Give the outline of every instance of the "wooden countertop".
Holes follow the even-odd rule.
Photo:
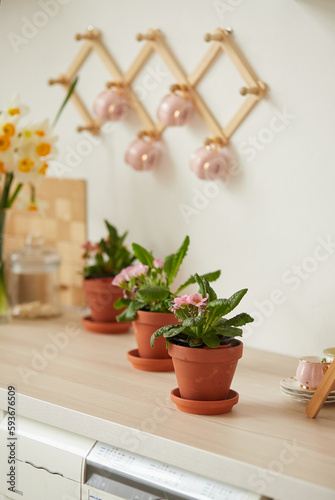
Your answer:
[[[80,313],[71,311],[54,320],[25,321],[15,320],[8,325],[0,325],[0,410],[7,410],[7,387],[12,384],[17,389],[17,414],[74,432],[225,482],[281,500],[310,499],[335,500],[335,404],[325,405],[315,421],[305,417],[305,405],[281,394],[278,384],[282,378],[294,375],[297,364],[297,359],[247,348],[239,362],[232,387],[240,393],[240,400],[231,413],[219,416],[196,416],[179,412],[169,398],[170,390],[177,386],[174,373],[151,373],[134,370],[126,358],[126,352],[137,346],[132,333],[114,335],[90,334],[81,327]]]

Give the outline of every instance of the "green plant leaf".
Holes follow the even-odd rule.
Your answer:
[[[150,311],[153,312],[159,312],[168,313],[170,312],[166,306],[164,301],[157,304],[150,305]]]
[[[160,337],[164,335],[164,333],[168,332],[173,329],[174,329],[176,325],[167,325],[163,327],[162,327],[154,332],[151,337],[150,340],[150,344],[152,348],[154,345],[155,338]]]
[[[206,317],[204,315],[200,315],[195,317],[190,317],[186,318],[183,322],[183,326],[190,327],[195,327],[203,325],[206,321]]]
[[[168,298],[170,294],[170,292],[168,288],[161,286],[148,285],[144,285],[138,290],[137,295],[138,298],[143,300],[147,303],[158,302],[160,302]]]
[[[199,286],[199,292],[204,298],[208,293],[208,300],[209,302],[214,300],[217,299],[217,295],[213,289],[209,284],[208,280],[206,278],[199,276],[196,272],[194,275],[195,279]]]
[[[189,330],[186,326],[182,325],[174,325],[174,328],[164,333],[164,338],[170,338],[175,336],[181,333],[187,332],[188,335],[192,335],[192,331]]]
[[[221,274],[221,270],[216,270],[218,271],[211,272],[200,276],[200,278],[205,278],[208,282],[212,282],[217,280],[220,276]],[[180,286],[176,292],[176,296],[177,295],[184,289],[190,285],[195,283],[197,281],[196,280],[193,274],[185,283]]]
[[[142,300],[134,299],[130,302],[130,303],[128,307],[122,313],[116,317],[117,322],[126,322],[133,321],[135,318],[138,310],[139,310],[146,306],[146,302]]]
[[[222,318],[222,316],[226,314],[229,308],[229,305],[227,299],[216,299],[208,303],[207,307],[208,313],[209,311],[207,318],[207,326],[213,325],[217,323],[218,320]]]
[[[215,332],[211,331],[210,331],[202,337],[202,339],[205,345],[209,347],[214,348],[218,347],[220,344],[220,339],[218,335]]]
[[[116,228],[110,224],[107,220],[104,220],[105,224],[107,228],[111,244],[112,243],[114,243],[119,240],[118,234]]]
[[[172,272],[173,266],[174,254],[171,254],[166,257],[164,261],[164,272],[165,272],[168,284],[170,284],[172,280]]]
[[[135,257],[144,265],[148,265],[151,270],[153,267],[153,263],[154,259],[153,255],[144,248],[141,246],[133,242],[132,246]]]
[[[213,300],[208,303],[207,308],[209,312],[207,323],[207,325],[214,325],[218,319],[232,311],[239,303],[248,290],[244,289],[234,294],[228,299],[219,299]],[[239,324],[235,326],[240,326]]]
[[[241,336],[243,335],[243,333],[242,329],[231,326],[225,327],[227,326],[221,327],[214,325],[213,328],[214,331],[219,335],[230,337]]]
[[[74,91],[76,86],[78,82],[78,76],[77,76],[70,87],[68,92],[57,114],[52,124],[52,127],[55,127],[66,105]]]
[[[243,289],[233,294],[228,300],[229,306],[228,311],[224,314],[227,314],[233,310],[240,302],[241,300],[244,296],[247,293],[248,289]]]
[[[181,264],[185,256],[186,256],[190,241],[190,240],[189,236],[186,236],[181,246],[174,255],[173,258],[169,279],[169,282],[171,285],[173,281],[177,275]]]
[[[232,326],[237,327],[245,325],[245,324],[253,322],[254,320],[251,316],[246,313],[241,313],[232,318],[231,318],[227,320],[226,319],[225,326]]]
[[[128,234],[128,231],[126,231],[119,239],[118,244],[121,248],[124,243],[124,241]]]
[[[115,301],[114,306],[115,309],[122,309],[124,307],[128,307],[131,302],[131,300],[130,299],[120,298]]]

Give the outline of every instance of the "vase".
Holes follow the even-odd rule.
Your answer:
[[[168,312],[169,313],[150,312],[139,310],[137,314],[135,321],[133,321],[133,327],[138,347],[138,353],[141,358],[152,359],[171,359],[166,348],[166,339],[163,337],[159,337],[155,339],[154,347],[152,348],[150,344],[150,339],[153,333],[160,328],[167,325],[175,325],[179,322],[172,313]]]
[[[116,317],[121,311],[114,308],[114,302],[123,296],[123,292],[121,288],[112,285],[113,277],[109,278],[98,278],[84,279],[83,286],[86,296],[87,302],[90,308],[93,321],[102,323],[111,322],[116,322]]]
[[[173,340],[169,342],[168,352],[172,358],[179,389],[180,397],[188,400],[197,401],[221,401],[226,399],[230,390],[230,386],[235,372],[238,360],[242,357],[243,345],[241,341],[234,339],[230,345],[223,345],[216,348],[197,348],[178,345],[173,343]]]
[[[6,217],[6,209],[0,209],[0,323],[8,323],[10,316],[10,312],[8,295],[6,283],[6,275],[5,262],[3,254],[4,236],[4,232]]]

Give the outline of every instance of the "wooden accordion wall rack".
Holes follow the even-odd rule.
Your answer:
[[[149,29],[145,34],[137,34],[136,40],[145,42],[141,50],[128,70],[124,74],[119,68],[114,59],[102,40],[101,32],[97,28],[89,27],[85,33],[76,35],[76,40],[84,42],[74,60],[65,73],[56,78],[48,80],[50,85],[60,84],[68,91],[73,83],[79,71],[92,51],[96,52],[113,77],[112,81],[106,83],[107,89],[115,89],[125,97],[131,109],[135,112],[143,127],[137,136],[142,140],[146,139],[152,142],[159,141],[167,125],[161,121],[155,122],[151,117],[132,88],[132,83],[155,50],[160,56],[176,80],[175,84],[170,87],[170,91],[186,96],[200,116],[211,134],[205,141],[206,147],[217,150],[226,147],[231,137],[247,116],[252,109],[263,97],[267,88],[264,82],[260,81],[232,39],[230,28],[225,29],[217,28],[213,34],[207,33],[203,39],[211,44],[208,50],[192,73],[187,75],[165,40],[161,31]],[[247,85],[240,89],[240,94],[246,97],[244,102],[226,125],[222,127],[196,89],[197,85],[216,59],[223,52],[228,56]],[[87,131],[98,136],[104,120],[93,117],[75,89],[70,98],[80,114],[84,124],[77,127],[78,132]],[[153,166],[141,167],[133,167],[139,170],[149,169]]]

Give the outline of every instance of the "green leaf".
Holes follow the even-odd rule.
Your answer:
[[[220,344],[220,339],[216,333],[212,331],[201,337],[206,346],[213,348],[215,348],[219,346]]]
[[[128,234],[128,231],[127,231],[120,237],[119,236],[118,242],[118,244],[121,248],[123,245],[124,241]]]
[[[206,317],[204,315],[200,315],[195,317],[190,317],[186,318],[183,322],[183,326],[191,327],[195,327],[203,325],[206,321]]]
[[[207,323],[207,325],[214,325],[219,318],[227,314],[233,310],[239,303],[248,290],[244,289],[234,294],[228,299],[219,299],[213,300],[207,304],[207,308],[209,312]],[[248,317],[243,317],[246,319]],[[239,324],[235,326],[240,326]]]
[[[104,220],[106,226],[109,234],[110,242],[113,243],[117,242],[119,238],[118,235],[116,228],[110,224],[107,220]]]
[[[187,332],[188,335],[192,335],[192,332],[184,325],[174,325],[174,328],[164,333],[164,338],[170,338],[175,336],[181,333]]]
[[[208,293],[208,301],[212,301],[216,299],[217,297],[216,293],[210,285],[207,279],[199,276],[196,272],[194,276],[199,286],[199,292],[204,298]]]
[[[241,336],[244,334],[243,333],[242,329],[233,327],[234,326],[223,327],[219,327],[215,325],[214,324],[213,329],[218,335],[221,335],[229,337]]]
[[[138,310],[139,310],[146,306],[146,302],[142,300],[134,299],[133,299],[127,308],[121,314],[116,317],[117,322],[126,322],[133,321],[135,318]]]
[[[65,107],[71,96],[74,91],[78,81],[78,76],[77,76],[70,87],[68,92],[57,114],[53,122],[52,127],[55,127]]]
[[[224,315],[228,313],[229,307],[229,303],[227,299],[217,299],[213,300],[207,304],[207,310],[209,311],[207,320],[207,324],[208,326],[213,325]]]
[[[224,314],[227,314],[233,310],[240,302],[246,293],[247,293],[248,289],[243,289],[233,294],[228,300],[227,298],[229,305],[228,311]]]
[[[186,236],[181,246],[174,255],[171,268],[169,279],[169,283],[171,284],[177,275],[181,264],[185,256],[186,256],[190,241],[189,236]]]
[[[208,282],[212,282],[217,280],[220,276],[221,274],[221,270],[216,270],[218,271],[211,272],[200,276],[200,278],[205,278]],[[184,289],[190,285],[195,283],[197,281],[196,280],[193,274],[184,284],[180,286],[176,292],[176,296],[177,295]]]
[[[165,258],[164,265],[164,272],[165,272],[168,284],[170,284],[172,280],[172,272],[173,266],[174,254],[171,254]]]
[[[151,347],[153,347],[155,338],[160,337],[164,335],[164,333],[168,332],[173,329],[174,329],[176,325],[167,325],[163,327],[162,327],[154,332],[151,337],[150,339],[150,343]]]
[[[131,303],[131,299],[119,298],[114,304],[114,308],[117,309],[122,309],[123,307],[127,307]]]
[[[151,270],[153,267],[153,263],[154,259],[153,255],[141,246],[133,242],[132,246],[135,257],[144,265],[148,265]]]
[[[170,292],[168,288],[161,286],[147,285],[145,285],[141,287],[137,293],[138,298],[143,300],[147,303],[158,302],[160,302],[168,298],[170,294]]]
[[[153,312],[159,312],[166,313],[170,312],[166,306],[165,305],[165,301],[161,302],[156,304],[150,305],[150,311]]]
[[[227,326],[236,326],[234,327],[242,326],[248,323],[250,323],[254,321],[254,319],[246,313],[241,313],[232,318],[228,319],[225,324]]]

